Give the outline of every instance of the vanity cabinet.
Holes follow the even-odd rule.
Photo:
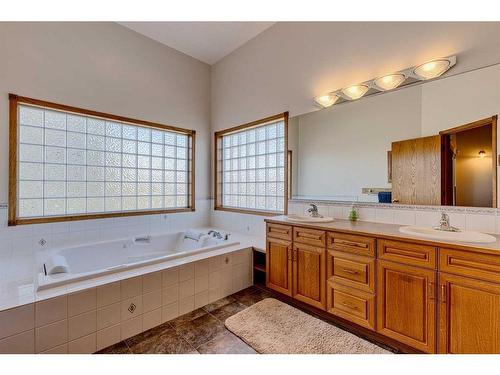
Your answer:
[[[325,309],[326,291],[326,286],[324,282],[326,271],[326,258],[325,249],[323,248],[300,243],[294,243],[292,260],[293,262],[293,281],[292,296],[296,299],[318,308]]]
[[[440,248],[439,300],[439,312],[440,316],[439,327],[439,353],[465,354],[488,353],[500,353],[500,255],[483,252],[475,252],[446,248]]]
[[[439,280],[440,290],[440,299],[439,303],[440,321],[439,328],[440,336],[439,353],[463,354],[500,353],[500,285],[449,274],[442,273]]]
[[[330,232],[326,235],[328,239],[327,248],[327,311],[335,315],[364,327],[375,330],[375,239],[370,237]]]
[[[436,328],[436,271],[387,261],[378,260],[378,275],[377,332],[427,353],[434,353],[436,348],[435,332]]]
[[[325,316],[342,318],[341,324],[353,323],[353,329],[363,331],[360,327],[367,329],[380,341],[389,344],[399,343],[405,352],[412,348],[425,353],[500,353],[500,251],[460,246],[441,247],[429,241],[413,241],[385,236],[371,236],[358,231],[350,233],[304,226],[267,222],[267,287],[325,312]]]
[[[266,264],[267,286],[272,289],[315,307],[325,310],[326,302],[326,253],[325,244],[326,232],[312,229],[296,227],[271,224],[267,224],[267,255]]]
[[[268,237],[266,242],[266,283],[269,288],[289,296],[292,296],[292,242],[276,238]]]

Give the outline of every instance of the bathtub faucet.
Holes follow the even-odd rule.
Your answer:
[[[208,233],[209,237],[211,234],[214,238],[221,239],[223,238],[222,234],[220,232],[212,230],[211,229]]]

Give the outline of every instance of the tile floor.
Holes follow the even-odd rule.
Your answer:
[[[98,354],[199,354],[256,354],[253,349],[225,328],[224,321],[229,317],[263,299],[271,296],[270,293],[256,286],[252,286],[237,293],[196,310],[107,348],[101,350]]]

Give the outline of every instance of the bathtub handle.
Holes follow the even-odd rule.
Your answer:
[[[230,234],[225,234],[225,237],[224,238],[226,241],[229,240]]]

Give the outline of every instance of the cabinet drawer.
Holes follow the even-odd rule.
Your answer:
[[[327,308],[328,312],[357,324],[366,328],[375,329],[375,297],[373,294],[357,290],[338,283],[329,281],[327,288]]]
[[[334,282],[369,292],[375,292],[375,262],[373,259],[336,251],[328,250],[328,271],[327,275],[328,279]]]
[[[325,236],[326,232],[321,230],[297,227],[293,227],[293,238],[294,242],[298,242],[314,246],[321,247],[325,247]]]
[[[278,224],[268,223],[267,226],[267,230],[266,232],[268,237],[276,238],[286,240],[292,240],[292,227],[290,226]]]
[[[434,246],[422,245],[413,243],[379,239],[378,242],[378,259],[386,260],[427,268],[437,269],[437,258],[436,254],[437,250]]]
[[[440,271],[465,276],[467,276],[488,281],[500,283],[500,256],[493,255],[475,252],[471,252],[444,248],[440,248]]]
[[[360,255],[374,257],[375,255],[375,238],[368,237],[364,236],[347,234],[342,233],[328,232],[327,237],[327,242],[328,248],[335,250],[347,252]]]

